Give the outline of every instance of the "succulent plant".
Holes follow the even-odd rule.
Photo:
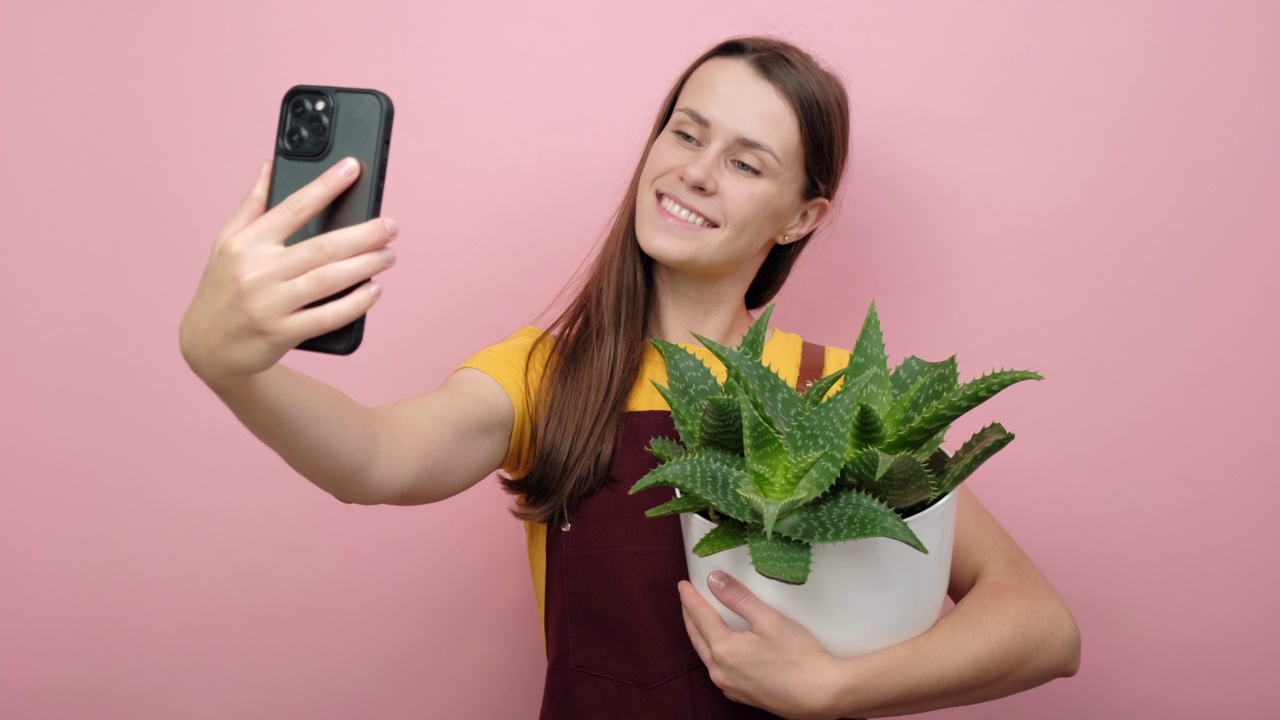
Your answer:
[[[667,362],[668,386],[653,383],[670,406],[679,439],[653,438],[647,450],[662,462],[632,487],[632,493],[659,486],[678,488],[679,496],[646,512],[650,518],[699,511],[717,523],[693,548],[702,557],[746,544],[756,572],[786,583],[803,584],[809,577],[813,545],[884,536],[928,552],[904,520],[943,498],[1015,437],[996,422],[982,428],[951,455],[940,449],[951,423],[1000,391],[1020,381],[1043,378],[1034,371],[999,370],[959,385],[956,357],[932,363],[911,355],[890,372],[874,300],[845,368],[817,380],[805,393],[791,387],[761,360],[772,305],[768,306],[734,349],[694,335],[728,370],[723,384],[692,351],[659,339],[650,340]]]

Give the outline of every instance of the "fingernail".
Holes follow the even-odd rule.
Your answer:
[[[389,248],[384,248],[380,251],[386,265],[391,266],[395,261],[395,255],[393,251]]]
[[[708,576],[707,583],[710,588],[714,590],[723,590],[726,585],[726,576],[719,571],[714,571]]]
[[[398,232],[398,225],[392,218],[383,218],[383,221],[389,236],[393,238],[397,236]]]
[[[375,296],[379,295],[381,291],[381,287],[375,282],[371,281],[366,284],[366,291],[371,295]]]
[[[339,164],[338,169],[340,175],[344,177],[349,177],[354,176],[358,168],[358,162],[353,158],[346,158]]]

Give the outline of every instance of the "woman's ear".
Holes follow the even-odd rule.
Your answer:
[[[814,230],[827,216],[831,207],[830,199],[824,198],[813,198],[805,203],[790,223],[784,228],[782,239],[775,240],[779,244],[788,244],[800,239]]]

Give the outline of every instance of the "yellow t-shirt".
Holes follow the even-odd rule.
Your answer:
[[[459,366],[477,369],[489,375],[505,389],[511,400],[515,413],[507,455],[501,469],[511,477],[521,477],[531,464],[529,444],[533,422],[525,395],[526,376],[525,365],[534,341],[542,331],[531,326],[520,329],[504,340],[478,352]],[[627,400],[627,412],[671,409],[651,381],[667,385],[666,365],[655,347],[646,343],[641,372]],[[797,384],[803,341],[799,335],[774,329],[766,339],[762,360],[793,388]],[[540,616],[543,617],[545,602],[545,578],[546,524],[526,521],[529,558]],[[850,351],[826,346],[822,376],[847,366]],[[680,345],[693,351],[713,372],[723,383],[727,374],[724,365],[702,345]],[[540,376],[550,348],[549,343],[544,343],[532,361],[530,377],[536,381]],[[536,387],[531,389],[531,396],[536,397]]]

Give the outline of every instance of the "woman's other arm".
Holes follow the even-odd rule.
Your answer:
[[[715,610],[687,581],[679,584],[689,636],[716,684],[732,699],[761,707],[788,718],[887,717],[981,702],[1016,693],[1076,672],[1081,658],[1079,629],[1059,594],[966,487],[960,487],[958,499],[956,533],[949,593],[957,604],[928,631],[912,640],[856,658],[836,659],[826,653],[818,640],[800,625],[758,599],[736,580],[714,573],[709,580],[710,590],[722,603],[751,623],[751,630],[737,633],[724,624]],[[723,578],[722,588],[711,584]]]

